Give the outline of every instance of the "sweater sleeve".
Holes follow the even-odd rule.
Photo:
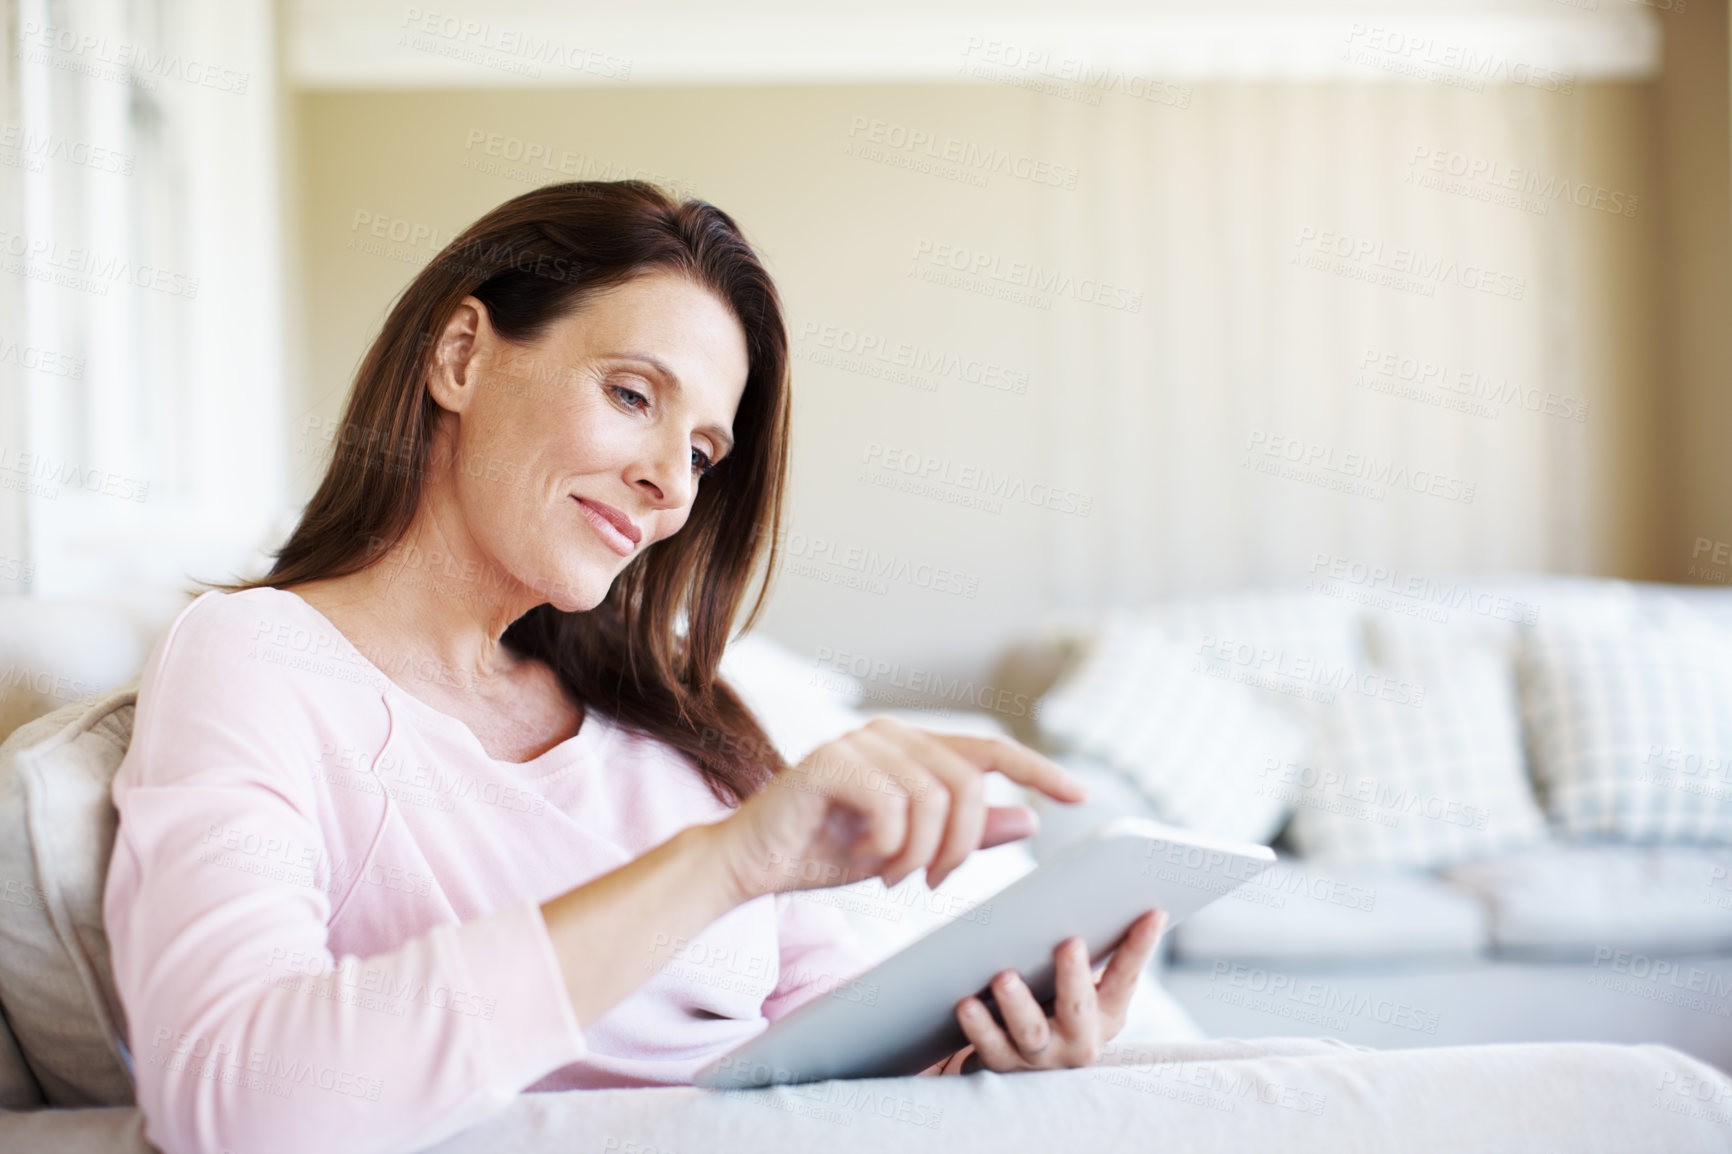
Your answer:
[[[817,997],[833,993],[838,997],[876,1001],[875,989],[842,988],[869,967],[867,953],[843,915],[834,906],[792,893],[777,894],[780,973],[777,986],[763,1004],[762,1012],[767,1020],[775,1021]]]
[[[141,683],[134,735],[113,787],[120,825],[105,891],[104,916],[147,1138],[166,1154],[229,1150],[235,1154],[379,1154],[420,1149],[487,1118],[540,1076],[583,1056],[586,1048],[537,904],[527,898],[462,924],[443,924],[389,953],[363,958],[332,956],[326,928],[347,884],[335,881],[311,777],[292,762],[306,741],[305,681],[247,655],[232,609],[206,604],[208,594],[184,613],[153,655]]]

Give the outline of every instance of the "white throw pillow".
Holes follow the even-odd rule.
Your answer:
[[[1537,629],[1523,647],[1520,684],[1534,769],[1551,820],[1572,838],[1651,842],[1732,843],[1732,634],[1706,618],[1672,610],[1651,624],[1629,627],[1577,625]]]
[[[1261,785],[1267,763],[1289,761],[1300,755],[1304,738],[1300,725],[1260,699],[1264,693],[1225,676],[1191,645],[1174,640],[1158,623],[1128,615],[1109,616],[1077,667],[1036,704],[1043,743],[1062,754],[1080,754],[1100,760],[1134,781],[1167,822],[1239,840],[1266,842],[1279,831],[1290,804]]]
[[[1361,614],[1356,606],[1307,591],[1257,590],[1172,601],[1147,614],[1146,619],[1159,625],[1167,635],[1218,677],[1230,678],[1251,691],[1250,696],[1264,707],[1300,720],[1310,711],[1331,702],[1362,659]]]
[[[813,749],[861,725],[865,719],[852,707],[861,700],[863,689],[857,679],[802,660],[777,642],[754,633],[731,640],[721,659],[719,672],[753,713],[784,760],[794,763]]]
[[[1317,712],[1313,754],[1307,762],[1282,765],[1268,779],[1296,802],[1288,837],[1304,856],[1343,865],[1432,868],[1476,860],[1542,842],[1548,833],[1527,777],[1513,668],[1499,648],[1479,640],[1440,645],[1436,639],[1384,621],[1370,627],[1371,671],[1389,683],[1414,687],[1410,694],[1345,694],[1332,710]]]

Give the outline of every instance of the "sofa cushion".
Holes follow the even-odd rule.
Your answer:
[[[0,747],[0,881],[10,892],[42,899],[0,905],[0,1002],[50,1107],[128,1105],[134,1100],[133,1083],[123,1054],[124,1016],[114,987],[102,912],[103,888],[118,821],[109,790],[130,738],[136,694],[136,683],[66,706],[19,728]]]
[[[1372,674],[1397,692],[1344,694],[1332,709],[1314,714],[1314,748],[1309,762],[1279,766],[1269,777],[1294,798],[1296,810],[1286,835],[1305,857],[1341,865],[1435,867],[1484,858],[1545,842],[1548,832],[1528,779],[1513,668],[1506,653],[1485,640],[1444,640],[1424,627],[1374,620],[1368,630]]]
[[[1594,959],[1603,951],[1635,951],[1647,954],[1684,953],[1732,948],[1732,850],[1620,845],[1562,846],[1446,870],[1444,879],[1483,900],[1490,910],[1492,942],[1499,953],[1561,960]]]
[[[1572,839],[1732,844],[1732,634],[1705,617],[1672,612],[1662,619],[1630,627],[1592,625],[1540,626],[1527,641],[1521,654],[1521,688],[1534,773],[1552,821]]]
[[[1304,739],[1302,728],[1260,698],[1269,695],[1233,680],[1229,670],[1218,671],[1190,645],[1174,641],[1157,622],[1128,614],[1108,616],[1078,667],[1036,703],[1042,742],[1055,753],[1095,758],[1134,781],[1166,822],[1230,838],[1264,843],[1280,830],[1290,803],[1260,788],[1264,765],[1297,757]]]
[[[1483,904],[1427,875],[1394,870],[1334,869],[1283,856],[1278,863],[1222,900],[1212,903],[1174,928],[1174,956],[1181,961],[1240,960],[1347,963],[1399,960],[1468,960],[1483,954],[1490,938]]]

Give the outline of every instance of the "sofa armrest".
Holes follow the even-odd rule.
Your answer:
[[[498,1115],[423,1154],[568,1154],[577,1151],[791,1154],[819,1148],[839,1154],[970,1154],[1005,1149],[1159,1149],[1280,1150],[1288,1154],[1458,1154],[1465,1150],[1568,1150],[1575,1154],[1661,1149],[1673,1154],[1724,1152],[1732,1135],[1732,1079],[1668,1047],[1573,1043],[1462,1047],[1380,1052],[1326,1040],[1281,1039],[1255,1042],[1224,1040],[1114,1049],[1097,1068],[1036,1074],[884,1079],[717,1093],[687,1087],[522,1094]],[[0,1148],[83,1154],[149,1154],[136,1108],[107,1108],[0,1115]]]

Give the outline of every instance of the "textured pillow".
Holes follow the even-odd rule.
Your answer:
[[[26,1111],[39,1109],[45,1105],[40,1086],[32,1073],[2,1012],[0,1012],[0,1113]]]
[[[1668,613],[1667,618],[1647,627],[1617,628],[1583,625],[1537,629],[1522,647],[1521,687],[1534,771],[1552,821],[1572,838],[1652,842],[1732,843],[1732,635],[1706,619]]]
[[[1061,754],[1079,754],[1102,761],[1134,781],[1155,807],[1161,818],[1174,824],[1240,840],[1265,842],[1279,832],[1290,802],[1262,786],[1265,765],[1292,760],[1302,752],[1303,732],[1295,722],[1259,699],[1263,692],[1225,676],[1192,646],[1173,640],[1156,622],[1122,615],[1109,618],[1077,667],[1037,703],[1042,742]]]
[[[1514,672],[1507,658],[1491,645],[1466,640],[1451,644],[1381,622],[1370,628],[1371,670],[1385,679],[1422,688],[1414,707],[1362,694],[1344,695],[1332,710],[1316,712],[1313,754],[1309,762],[1272,767],[1267,778],[1294,797],[1296,807],[1287,835],[1304,856],[1342,865],[1433,868],[1479,859],[1545,841],[1548,832],[1527,777]]]
[[[118,821],[109,790],[131,736],[137,683],[69,705],[19,728],[0,747],[0,885],[31,900],[0,904],[0,1003],[50,1107],[128,1106],[134,1102],[133,1082],[123,1055],[124,1015],[114,988],[102,908],[105,879]]]
[[[1361,617],[1356,606],[1309,592],[1280,590],[1246,592],[1175,600],[1146,616],[1215,676],[1231,679],[1250,690],[1260,706],[1301,720],[1306,713],[1335,699],[1339,686],[1362,658]]]

